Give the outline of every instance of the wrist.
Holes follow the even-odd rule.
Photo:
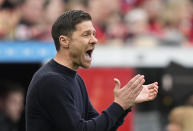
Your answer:
[[[124,111],[128,109],[125,105],[124,107],[124,103],[123,105],[122,103],[115,100],[114,99],[114,103],[118,104]]]

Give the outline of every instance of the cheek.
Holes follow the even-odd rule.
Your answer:
[[[70,47],[70,55],[72,59],[75,63],[79,63],[79,64],[83,62],[85,57],[85,52],[88,46],[89,40],[85,38],[79,37],[75,39],[73,39],[73,40]]]
[[[73,59],[77,59],[78,58],[84,54],[84,50],[83,46],[77,45],[76,46],[72,46],[70,50],[70,55]]]

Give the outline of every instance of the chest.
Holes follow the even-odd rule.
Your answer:
[[[74,90],[72,93],[74,100],[74,105],[77,110],[80,114],[83,119],[85,116],[85,107],[86,109],[85,104],[85,97],[83,92],[82,89],[83,88],[81,84],[77,81],[74,82],[75,85],[73,86]]]

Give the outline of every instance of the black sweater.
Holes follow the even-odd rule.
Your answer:
[[[79,75],[74,71],[66,67],[59,64],[52,59],[52,60],[38,70],[33,77],[28,89],[27,95],[26,106],[26,125],[27,131],[114,131],[123,123],[123,119],[130,110],[124,111],[117,103],[113,103],[105,110],[99,115],[90,103],[85,85],[83,81]]]

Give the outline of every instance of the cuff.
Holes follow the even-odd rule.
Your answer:
[[[118,104],[114,102],[103,112],[106,112],[113,122],[115,124],[119,119],[125,112],[125,110]]]

